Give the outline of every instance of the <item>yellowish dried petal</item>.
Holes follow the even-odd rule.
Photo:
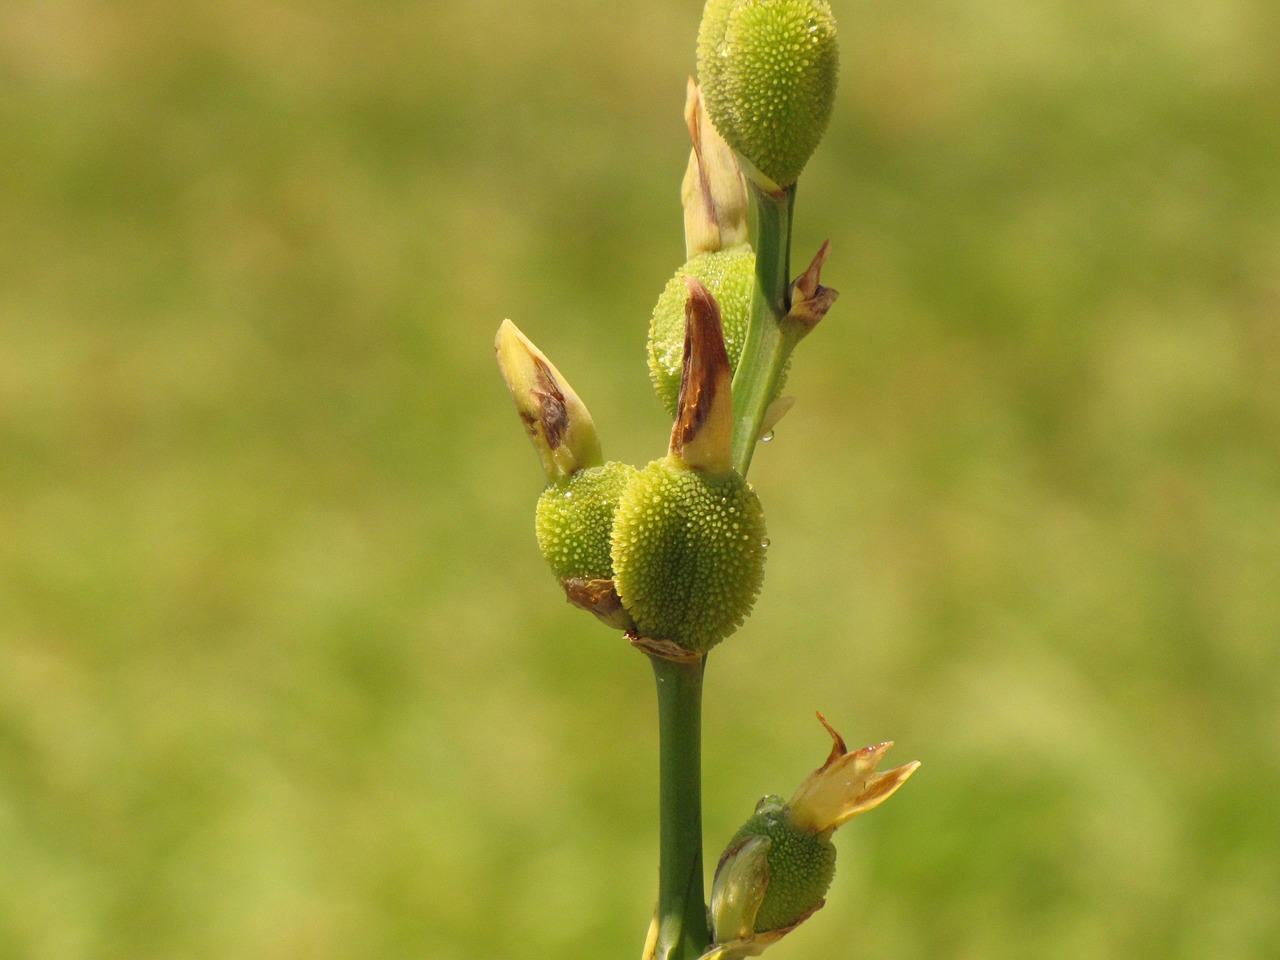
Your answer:
[[[747,243],[749,239],[748,224],[749,203],[745,182],[733,151],[719,134],[709,116],[696,83],[690,78],[688,84],[685,117],[693,144],[682,187],[687,258]]]
[[[891,745],[890,741],[849,752],[840,736],[819,713],[819,718],[833,739],[833,748],[825,763],[807,776],[789,802],[790,818],[798,827],[820,833],[834,830],[856,816],[876,807],[895,792],[920,766],[918,760],[884,772],[875,769]]]
[[[804,337],[826,316],[838,297],[838,291],[820,284],[821,271],[830,252],[830,240],[824,242],[808,268],[792,283],[790,291],[790,307],[787,314],[781,321],[784,327],[789,327],[798,333],[797,339]]]
[[[712,474],[722,474],[731,471],[733,423],[731,384],[732,372],[727,355],[718,305],[706,287],[695,279],[686,277],[687,298],[684,353],[680,393],[669,445],[669,456],[685,465]]]

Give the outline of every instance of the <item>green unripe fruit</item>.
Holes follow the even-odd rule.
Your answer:
[[[684,264],[666,284],[653,311],[648,341],[649,367],[654,389],[670,416],[675,417],[682,375],[685,334],[685,308],[690,294],[683,277],[692,277],[704,284],[719,305],[726,349],[731,369],[735,369],[742,352],[750,313],[756,256],[749,245],[741,244],[730,248],[697,255]]]
[[[619,500],[623,491],[638,471],[629,464],[610,462],[602,465],[578,470],[566,479],[548,486],[537,503],[535,526],[538,546],[559,579],[578,578],[587,580],[612,578],[611,533]]]
[[[716,79],[719,75],[711,73],[713,69],[718,69],[719,64],[709,62],[712,58],[717,56],[719,47],[726,35],[731,13],[740,0],[706,0],[697,38],[696,57],[699,70],[700,86],[704,86],[708,80]],[[705,88],[702,93],[705,99]]]
[[[794,183],[825,132],[833,107],[839,58],[834,17],[826,0],[708,0],[698,36],[698,76],[708,112],[725,142],[780,187]]]
[[[750,836],[767,836],[771,842],[767,853],[768,885],[755,920],[756,933],[777,930],[797,923],[822,901],[834,877],[836,850],[830,838],[830,832],[816,833],[796,827],[789,819],[785,803],[781,797],[771,794],[760,801],[753,816],[742,826],[730,842],[730,847]]]
[[[750,610],[761,585],[767,544],[762,506],[749,484],[736,473],[709,475],[670,457],[652,462],[637,473],[621,496],[612,536],[613,573],[617,592],[643,638],[669,641],[703,654],[738,627]]]

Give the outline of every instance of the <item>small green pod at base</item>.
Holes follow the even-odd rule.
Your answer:
[[[648,341],[648,359],[651,378],[656,393],[670,416],[675,417],[682,375],[686,317],[685,309],[690,294],[683,278],[690,277],[702,282],[719,306],[726,351],[731,369],[736,369],[744,344],[750,314],[756,257],[750,245],[740,244],[733,247],[697,255],[684,264],[667,283],[660,295],[652,315]]]
[[[767,851],[768,877],[767,887],[755,918],[755,932],[760,933],[787,928],[800,921],[821,904],[834,878],[836,851],[829,832],[816,833],[796,826],[789,816],[786,804],[780,796],[770,794],[760,801],[753,816],[738,830],[729,844],[730,849],[751,836],[767,837],[770,841]]]
[[[612,461],[599,466],[581,469],[562,481],[549,485],[539,499],[536,510],[535,527],[538,546],[559,579],[579,578],[584,580],[611,579],[613,574],[611,555],[611,534],[620,496],[637,471],[632,465]]]
[[[712,887],[710,912],[717,948],[701,960],[736,960],[755,955],[784,936],[823,906],[835,872],[836,850],[830,838],[840,826],[886,801],[920,766],[917,760],[883,772],[876,768],[893,742],[888,741],[848,751],[843,739],[819,712],[818,718],[832,739],[832,747],[824,763],[806,777],[788,802],[773,793],[762,798],[751,816],[732,838],[719,861]]]
[[[767,546],[763,510],[751,486],[738,473],[707,474],[669,456],[643,467],[629,483],[620,500],[612,535],[613,578],[623,605],[634,620],[641,638],[669,641],[695,653],[705,653],[733,632],[749,613],[762,582]]]

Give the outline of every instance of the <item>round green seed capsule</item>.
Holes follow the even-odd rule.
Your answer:
[[[617,462],[609,462],[600,466],[580,469],[561,482],[551,484],[544,491],[537,503],[535,525],[538,546],[559,579],[578,578],[587,580],[612,578],[611,533],[619,500],[624,489],[637,472],[634,466]]]
[[[794,183],[823,135],[832,112],[838,66],[835,19],[826,0],[708,0],[698,38],[698,74],[707,109],[718,131],[731,147],[780,187]]]
[[[816,833],[796,827],[787,816],[787,808],[781,796],[769,795],[760,801],[753,816],[741,827],[730,842],[730,848],[749,836],[767,836],[771,842],[767,853],[768,885],[755,920],[755,931],[761,933],[792,926],[822,902],[834,877],[836,854],[829,832]]]
[[[749,244],[740,245],[695,256],[682,266],[667,283],[658,300],[652,315],[648,342],[649,368],[655,391],[670,415],[675,418],[682,374],[685,333],[685,307],[690,294],[683,277],[692,277],[705,285],[719,306],[727,353],[731,369],[735,369],[741,355],[749,318],[754,278],[755,256]]]
[[[707,475],[670,457],[647,464],[629,483],[620,500],[612,535],[613,577],[620,599],[644,638],[669,641],[703,654],[735,630],[749,613],[761,585],[767,546],[763,510],[751,486],[739,474]]]
[[[712,60],[718,53],[727,31],[731,12],[739,0],[706,0],[697,38],[696,57],[699,70],[699,79],[704,84],[709,80],[713,81],[718,78],[718,63]]]

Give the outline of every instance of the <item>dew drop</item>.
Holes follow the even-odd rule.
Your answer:
[[[761,541],[760,545],[762,549],[768,549],[771,543],[770,538],[765,538]]]
[[[774,431],[769,431],[760,437],[760,442],[765,443],[771,442],[774,438]]]

